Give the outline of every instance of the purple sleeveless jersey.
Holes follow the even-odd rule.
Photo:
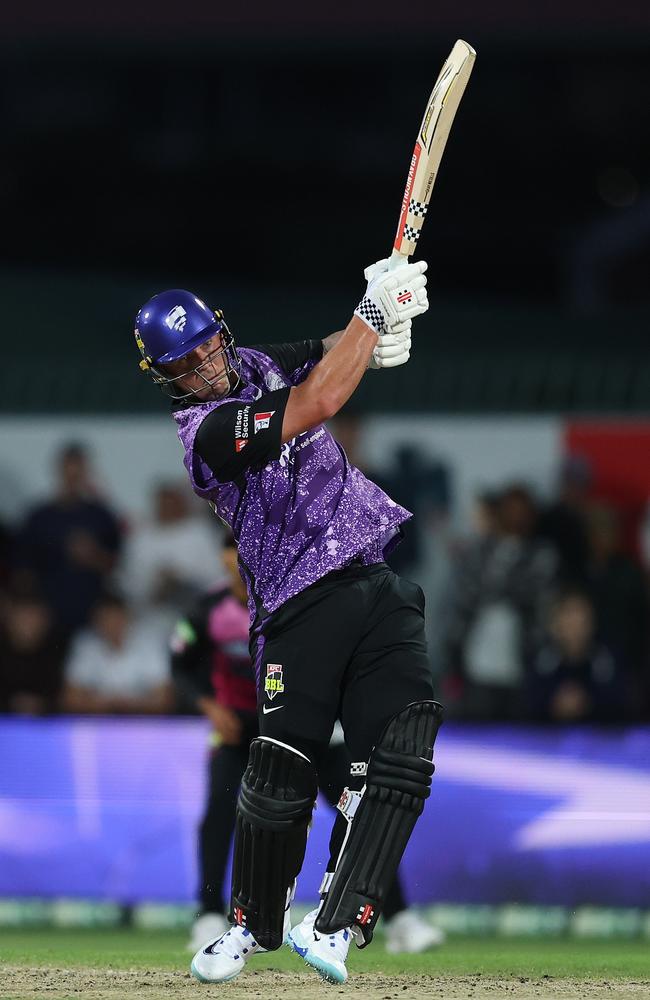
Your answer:
[[[235,537],[248,588],[251,622],[258,613],[270,613],[320,578],[359,557],[367,566],[382,560],[386,544],[396,535],[400,525],[412,516],[346,460],[346,454],[322,424],[282,445],[280,457],[258,470],[247,469],[239,482],[220,483],[194,450],[195,436],[204,418],[215,408],[231,403],[250,403],[266,392],[301,383],[315,364],[311,360],[287,376],[270,357],[254,349],[238,349],[242,365],[242,382],[234,393],[221,401],[198,404],[175,412],[174,417],[185,453],[184,461],[195,494],[210,501],[219,517],[229,525]]]

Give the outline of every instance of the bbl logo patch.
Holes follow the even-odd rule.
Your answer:
[[[271,701],[276,695],[284,692],[283,675],[283,668],[281,664],[266,663],[266,674],[264,691]]]

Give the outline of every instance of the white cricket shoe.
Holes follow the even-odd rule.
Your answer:
[[[209,942],[213,941],[222,935],[228,930],[230,925],[225,915],[217,912],[206,912],[197,917],[192,926],[190,933],[190,939],[187,945],[187,950],[194,953]]]
[[[316,908],[308,913],[300,924],[291,930],[286,942],[291,949],[299,955],[327,981],[335,983],[346,983],[348,976],[345,963],[352,938],[350,928],[337,931],[333,934],[321,934],[314,929],[314,923],[320,908]]]
[[[429,924],[412,909],[402,911],[385,923],[386,941],[385,948],[391,954],[402,953],[419,953],[441,945],[445,939],[445,935],[443,931]]]
[[[234,979],[244,968],[248,960],[259,951],[265,951],[258,944],[249,931],[238,925],[234,925],[215,940],[210,941],[198,950],[191,962],[190,971],[197,980],[205,983],[224,982]]]

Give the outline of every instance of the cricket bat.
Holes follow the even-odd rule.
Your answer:
[[[405,262],[415,251],[445,147],[453,121],[473,68],[476,52],[466,41],[457,40],[440,73],[428,101],[418,134],[409,168],[395,240],[389,267],[394,268]]]

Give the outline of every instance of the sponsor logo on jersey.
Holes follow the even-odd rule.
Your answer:
[[[276,695],[284,692],[283,675],[283,667],[281,664],[267,663],[266,668],[266,673],[264,689],[269,700],[273,700]]]
[[[178,305],[172,308],[167,315],[164,321],[170,330],[174,330],[178,332],[182,332],[186,324],[187,316],[185,309],[182,306]]]
[[[264,413],[256,413],[254,422],[253,423],[253,433],[257,434],[258,431],[263,431],[267,430],[271,422],[271,418],[275,412],[275,410],[268,410]]]
[[[235,443],[236,451],[240,452],[247,442],[249,435],[249,425],[250,405],[237,410],[234,429]]]
[[[267,412],[256,413],[254,417],[254,433],[264,429],[268,429],[270,424],[270,420],[276,411],[265,411]]]
[[[284,468],[294,461],[291,453],[292,445],[294,444],[295,438],[283,444],[282,443],[280,455],[278,460],[281,468]],[[271,469],[273,465],[269,465],[267,469]]]

